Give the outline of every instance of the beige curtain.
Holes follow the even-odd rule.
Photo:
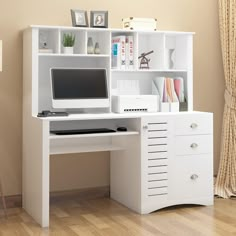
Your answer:
[[[219,22],[220,26],[221,42],[223,62],[226,88],[225,89],[225,102],[223,119],[222,138],[221,144],[220,163],[219,169],[216,181],[215,190],[215,194],[219,196],[224,198],[228,198],[231,196],[236,196],[236,0],[219,0]]]

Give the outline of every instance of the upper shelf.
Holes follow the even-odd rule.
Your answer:
[[[106,54],[70,54],[54,53],[39,53],[37,54],[41,57],[93,57],[91,58],[95,57],[93,58],[99,57],[97,58],[102,57],[110,57],[110,55]]]
[[[110,70],[113,72],[126,72],[124,73],[128,72],[132,73],[133,72],[142,72],[140,73],[144,72],[142,73],[151,72],[174,72],[172,73],[177,72],[187,72],[187,70],[183,69],[178,69],[180,70],[176,69],[141,69],[127,70],[115,69]]]
[[[116,32],[120,33],[125,32],[144,32],[141,30],[133,30],[114,28],[99,28],[81,27],[63,26],[58,26],[40,25],[30,25],[29,28],[36,29],[46,29],[50,30],[57,29],[63,30],[86,31],[95,31],[100,32],[98,31],[112,32]],[[175,31],[166,31],[159,30],[155,31],[147,31],[144,33],[150,33],[159,34],[159,33],[163,34],[163,33],[171,35],[173,34],[174,35],[178,34],[181,35],[192,35],[196,33],[194,32]]]

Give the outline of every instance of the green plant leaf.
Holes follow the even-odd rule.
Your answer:
[[[65,33],[64,32],[63,37],[62,43],[64,47],[73,47],[75,43],[75,35],[71,34],[73,33],[69,34]]]

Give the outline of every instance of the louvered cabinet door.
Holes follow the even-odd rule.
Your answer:
[[[171,136],[172,124],[173,122],[166,116],[157,117],[156,115],[152,117],[144,117],[142,120],[142,173],[142,195],[142,212],[147,213],[158,209],[164,207],[168,199],[169,177],[169,164]]]

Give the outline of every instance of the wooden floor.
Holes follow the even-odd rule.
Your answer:
[[[132,236],[170,235],[178,236],[205,235],[209,236],[214,235],[221,235],[225,236],[236,235],[236,199],[227,200],[221,199],[215,199],[215,205],[210,207],[196,206],[189,206],[173,207],[162,210],[146,215],[139,215],[129,210],[125,207],[108,198],[78,201],[69,199],[65,201],[58,200],[51,203],[50,223],[50,229],[41,229],[27,213],[22,208],[14,208],[8,209],[8,219],[4,218],[2,210],[0,210],[0,236],[23,235],[21,236],[34,235],[54,235],[58,236],[63,235],[108,236]]]

